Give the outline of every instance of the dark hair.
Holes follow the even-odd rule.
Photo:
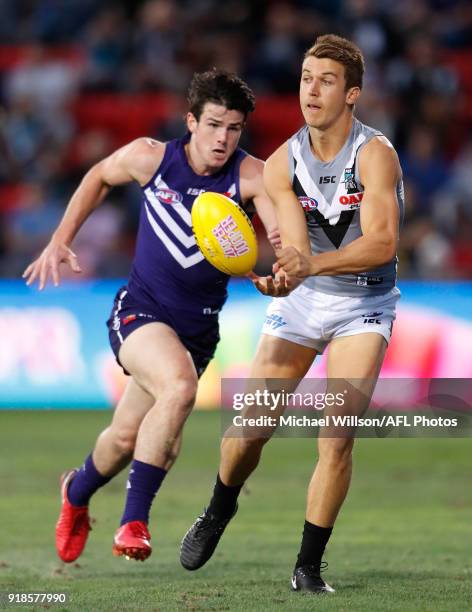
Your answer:
[[[312,56],[318,58],[326,58],[334,60],[343,65],[345,70],[346,90],[352,87],[357,87],[362,88],[364,69],[365,69],[363,56],[359,47],[349,40],[333,34],[327,34],[317,38],[314,45],[306,51],[304,58]]]
[[[246,118],[249,112],[252,112],[255,108],[255,97],[252,91],[246,83],[235,74],[222,70],[214,69],[209,71],[194,74],[188,92],[188,98],[189,110],[199,121],[205,103],[210,102],[224,106],[230,110],[236,110],[242,112]]]

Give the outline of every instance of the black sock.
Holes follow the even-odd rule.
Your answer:
[[[237,499],[243,485],[231,486],[225,485],[221,480],[218,473],[214,489],[212,498],[208,507],[208,511],[212,514],[225,518],[231,516],[235,510]]]
[[[305,520],[301,546],[295,568],[302,566],[311,565],[318,567],[321,565],[321,560],[327,543],[332,532],[333,527],[320,527]]]

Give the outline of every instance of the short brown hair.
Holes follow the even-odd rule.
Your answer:
[[[347,39],[333,34],[328,34],[317,37],[313,46],[306,51],[304,59],[311,56],[318,58],[327,58],[336,61],[344,66],[345,70],[346,90],[352,87],[357,87],[362,88],[364,70],[365,68],[363,55],[359,47]]]
[[[252,91],[246,83],[235,74],[224,70],[218,70],[215,68],[206,72],[194,74],[193,78],[189,87],[188,96],[189,111],[199,120],[205,103],[210,102],[224,106],[229,110],[236,110],[242,112],[245,117],[255,109],[255,97]]]

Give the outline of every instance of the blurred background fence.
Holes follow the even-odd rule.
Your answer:
[[[107,329],[104,324],[120,281],[99,280],[82,283],[69,283],[57,289],[50,288],[41,293],[26,287],[19,281],[6,281],[0,284],[0,408],[102,408],[112,406],[122,393],[126,380],[108,345]],[[400,302],[392,339],[382,372],[383,377],[414,378],[472,378],[472,285],[468,283],[407,281],[399,283],[404,297]],[[235,378],[247,376],[250,361],[255,351],[268,300],[256,292],[249,281],[237,280],[231,282],[230,297],[221,317],[221,340],[215,357],[201,380],[197,404],[201,408],[218,407],[220,399],[220,377]],[[323,357],[316,360],[308,376],[320,377],[325,375],[325,361]]]

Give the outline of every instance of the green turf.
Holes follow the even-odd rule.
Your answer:
[[[111,539],[121,514],[124,496],[124,476],[117,478],[93,499],[92,514],[96,519],[87,549],[77,564],[62,565],[55,556],[53,535],[58,509],[58,473],[65,468],[79,464],[92,445],[98,431],[108,422],[109,412],[0,412],[0,591],[28,591],[69,592],[72,602],[61,609],[94,611],[109,610],[288,610],[381,611],[471,610],[472,593],[471,581],[472,507],[470,439],[409,439],[357,440],[352,489],[337,524],[327,555],[330,566],[326,578],[337,590],[336,595],[322,597],[290,592],[288,582],[298,548],[304,513],[305,490],[315,459],[313,439],[275,439],[267,446],[262,463],[245,492],[238,516],[228,529],[213,559],[199,572],[189,573],[179,567],[178,554],[180,539],[208,499],[218,463],[219,418],[216,413],[194,413],[187,426],[182,454],[160,493],[152,514],[153,556],[144,564],[111,557]]]

